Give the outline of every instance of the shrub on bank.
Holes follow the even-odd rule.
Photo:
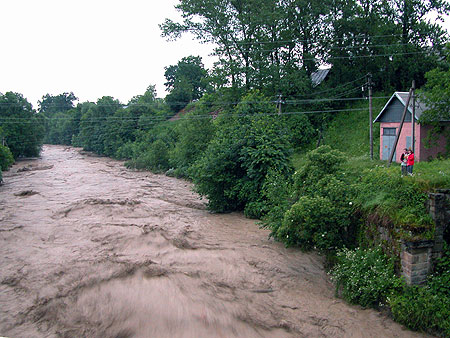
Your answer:
[[[429,331],[430,329],[446,337],[450,337],[450,248],[448,244],[444,242],[444,248],[442,257],[435,262],[434,274],[430,276],[425,286],[421,287],[404,287],[403,292],[393,295],[389,300],[389,304],[391,308],[394,319],[398,322],[403,324],[409,328],[414,330]]]
[[[331,271],[331,278],[336,286],[336,292],[341,295],[346,300],[351,303],[361,305],[365,307],[376,307],[384,303],[388,297],[402,287],[403,281],[395,275],[393,260],[385,255],[381,248],[371,249],[364,249],[358,248],[354,250],[344,249],[337,253],[337,258],[338,262]]]
[[[406,286],[402,279],[395,276],[393,260],[384,254],[380,248],[363,250],[359,248],[354,250],[343,249],[337,253],[337,263],[330,273],[332,281],[336,284],[336,292],[349,302],[367,307],[377,307],[381,305],[387,305],[390,309],[394,320],[414,330],[426,331],[449,337],[450,333],[450,252],[447,245],[442,258],[437,260],[435,272],[424,286]]]
[[[426,287],[414,286],[407,287],[401,292],[393,295],[389,298],[388,303],[391,308],[394,320],[414,330],[425,331],[434,331],[439,334],[441,333],[446,337],[450,337],[450,297],[436,289],[436,285],[430,286],[430,283]],[[448,285],[442,284],[442,275],[438,284],[448,290]],[[450,282],[448,275],[444,278],[446,282]]]
[[[287,188],[281,177],[263,189],[270,202],[270,208],[276,211],[269,211],[267,215],[263,220],[265,226],[272,230],[271,235],[289,246],[297,245],[306,250],[316,248],[322,251],[333,251],[345,245],[351,245],[354,240],[353,235],[356,231],[358,220],[355,214],[352,201],[354,186],[341,172],[340,168],[345,159],[341,152],[333,150],[328,146],[322,146],[308,153],[304,166],[294,174],[292,186]],[[280,187],[283,189],[272,189],[272,186]],[[279,196],[282,191],[285,196]],[[282,201],[277,203],[276,198]]]
[[[265,202],[264,196],[261,192],[269,172],[275,169],[286,178],[291,174],[290,157],[291,147],[283,125],[277,117],[273,115],[274,107],[272,103],[257,92],[252,92],[247,95],[230,114],[218,117],[216,121],[216,132],[203,153],[189,169],[189,175],[193,179],[196,191],[200,194],[208,198],[208,205],[211,210],[222,212],[238,210],[244,210],[247,217],[258,218],[264,214]]]
[[[4,171],[8,170],[10,166],[14,163],[14,158],[12,153],[8,147],[1,145],[0,146],[0,171]]]

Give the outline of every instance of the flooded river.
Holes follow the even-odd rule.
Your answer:
[[[45,146],[41,158],[19,162],[3,176],[5,183],[0,189],[0,335],[13,338],[64,337],[126,338],[131,337],[188,337],[192,338],[229,337],[424,337],[419,334],[408,331],[375,311],[348,305],[334,297],[334,291],[322,266],[322,259],[316,255],[285,248],[280,244],[268,239],[268,233],[240,214],[214,215],[205,210],[204,203],[193,191],[190,183],[161,175],[127,170],[122,162],[92,156],[77,149],[58,146]]]

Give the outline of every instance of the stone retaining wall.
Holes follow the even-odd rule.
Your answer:
[[[402,274],[405,278],[407,283],[411,285],[418,285],[425,282],[428,274],[433,270],[433,261],[442,256],[442,252],[445,232],[450,223],[450,189],[445,190],[439,190],[435,193],[429,193],[429,201],[428,210],[435,223],[435,236],[434,240],[430,241],[406,242],[402,243],[402,248],[400,256],[401,260]]]

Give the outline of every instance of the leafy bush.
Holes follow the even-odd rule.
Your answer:
[[[292,197],[293,193],[293,183],[292,176],[287,176],[275,169],[271,169],[267,174],[261,193],[265,201],[265,206],[266,212],[262,219],[262,226],[271,230],[270,236],[277,238],[276,234],[282,223],[285,214],[295,201]]]
[[[175,168],[175,175],[182,177],[187,177],[189,169],[192,165],[203,153],[214,135],[214,125],[210,116],[208,106],[201,100],[197,105],[193,112],[187,114],[179,121],[177,123],[176,129],[179,136],[174,148],[170,153],[170,165]]]
[[[1,171],[5,171],[9,169],[10,166],[14,163],[14,159],[13,155],[8,147],[1,145],[0,146],[0,169]]]
[[[0,106],[1,130],[0,135],[5,138],[9,148],[15,159],[22,157],[31,157],[38,156],[40,152],[45,131],[43,116],[35,113],[30,103],[24,98],[22,94],[11,92],[7,92],[4,94],[0,93]]]
[[[373,306],[377,306],[384,302],[394,291],[401,289],[403,281],[395,276],[393,260],[387,257],[380,248],[366,250],[359,248],[351,250],[345,248],[337,253],[338,262],[332,270],[331,277],[336,286],[336,292],[342,294],[342,297],[350,303],[359,304],[365,307]]]
[[[270,102],[256,92],[248,94],[237,107],[231,117],[227,116],[217,119],[216,133],[200,159],[190,168],[190,175],[193,179],[197,192],[208,197],[210,209],[221,212],[245,209],[248,216],[259,217],[262,213],[264,205],[264,197],[260,194],[268,172],[272,169],[277,169],[286,176],[291,172],[289,157],[291,148],[280,121],[272,115],[274,107]]]
[[[425,331],[433,330],[447,337],[450,336],[450,247],[444,241],[444,248],[442,257],[436,260],[435,269],[434,274],[430,276],[425,286],[420,286],[406,287],[400,292],[393,295],[389,298],[389,303],[394,319],[411,329]]]
[[[288,245],[297,245],[306,250],[314,247],[323,250],[334,250],[345,245],[352,245],[353,238],[358,221],[354,214],[354,210],[352,200],[354,192],[353,186],[340,171],[340,167],[345,160],[343,154],[332,149],[328,146],[322,146],[308,153],[304,165],[294,175],[294,183],[293,188],[286,188],[284,183],[275,181],[271,184],[282,187],[285,192],[290,191],[290,198],[282,197],[287,201],[281,204],[273,203],[270,204],[276,207],[276,212],[269,212],[270,218],[264,220],[266,225],[271,228],[273,236]],[[277,192],[267,186],[265,191],[269,194],[270,201],[274,200],[272,196],[276,196]]]
[[[309,144],[313,140],[315,136],[315,131],[311,123],[305,114],[295,114],[291,115],[283,115],[284,124],[290,136],[290,141],[293,147],[302,147]]]
[[[119,147],[116,152],[115,154],[115,158],[122,160],[127,160],[131,159],[135,156],[136,152],[136,147],[134,142],[127,142]]]
[[[145,169],[150,170],[154,172],[159,173],[166,171],[169,167],[169,159],[168,155],[169,151],[167,145],[162,140],[158,139],[149,146],[146,151],[142,153],[135,158],[127,162],[127,167],[133,167],[139,169]]]
[[[294,177],[296,190],[301,194],[314,192],[315,188],[315,184],[325,176],[328,175],[334,175],[338,173],[342,165],[345,161],[345,157],[343,153],[332,149],[328,146],[322,146],[307,153],[305,163],[296,173]]]
[[[411,329],[425,331],[435,330],[442,333],[446,336],[450,336],[450,297],[440,292],[434,288],[414,286],[412,287],[406,287],[403,292],[390,297],[389,302],[394,320],[406,326]],[[448,284],[450,280],[447,275],[445,286],[444,284],[440,285],[448,290]]]
[[[303,196],[285,213],[282,225],[278,230],[276,234],[277,238],[283,238],[283,242],[288,245],[297,245],[304,249],[309,249],[316,247],[319,249],[333,249],[342,245],[343,239],[342,233],[346,224],[346,215],[342,213],[340,209],[335,207],[331,201],[327,198],[317,196],[313,197],[307,196]]]

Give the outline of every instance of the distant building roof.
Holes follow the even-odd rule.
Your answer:
[[[311,74],[311,80],[313,87],[315,87],[319,85],[325,79],[329,72],[331,68],[326,68],[328,69],[319,69]]]
[[[403,106],[405,106],[409,95],[409,92],[394,92],[394,93],[383,108],[375,119],[374,122],[380,122],[379,120],[386,110],[387,108],[393,100],[397,99],[401,102]],[[425,111],[429,108],[424,104],[426,103],[421,102],[419,98],[416,97],[415,104],[415,119],[418,120],[424,111]],[[413,100],[411,98],[408,106],[408,110],[411,115],[412,113],[412,104]]]

